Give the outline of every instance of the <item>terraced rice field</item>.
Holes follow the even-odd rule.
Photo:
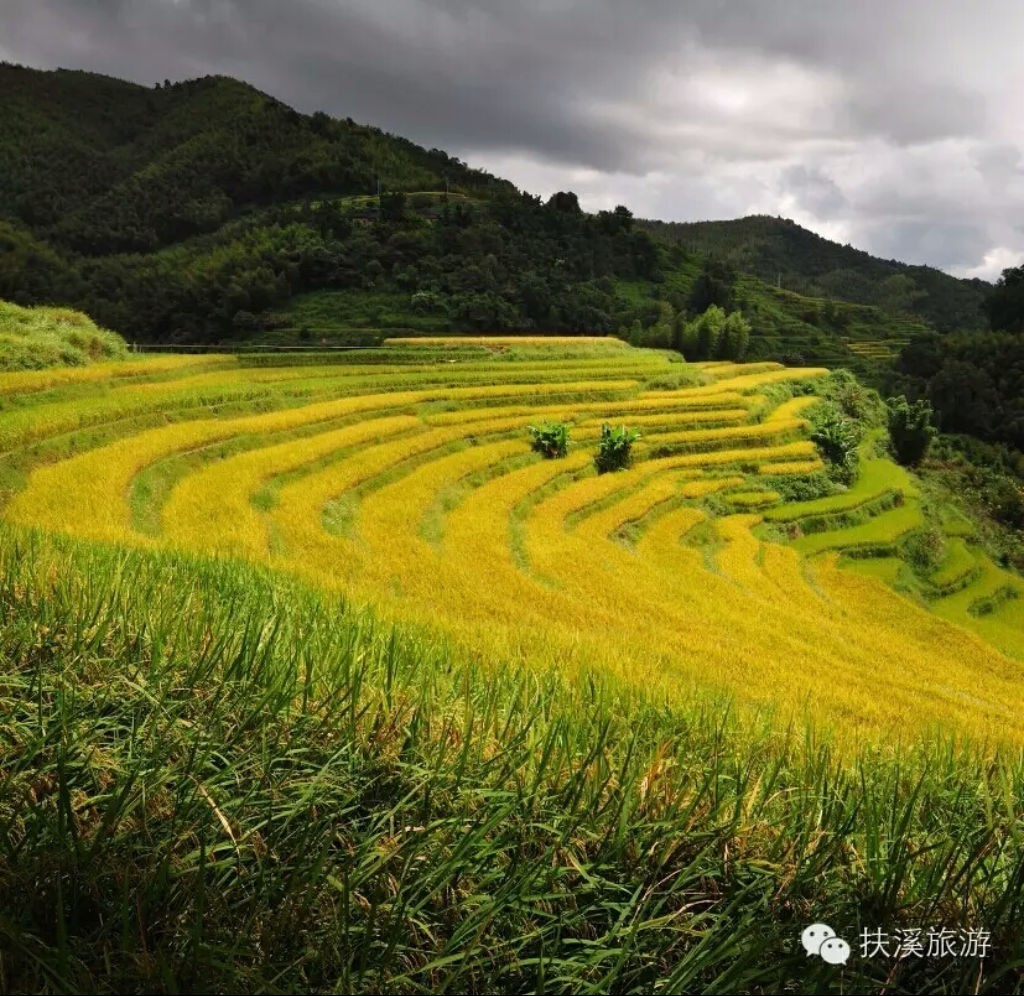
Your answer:
[[[684,366],[657,352],[631,349],[615,340],[400,340],[338,361],[256,362],[233,357],[161,358],[103,367],[0,377],[3,514],[10,523],[100,542],[181,549],[260,562],[373,605],[388,617],[431,630],[487,659],[568,672],[596,666],[676,700],[705,692],[729,694],[743,709],[775,712],[781,724],[805,715],[850,740],[917,736],[940,727],[984,738],[1024,739],[1020,583],[983,559],[961,535],[933,576],[931,604],[897,593],[902,545],[923,525],[914,480],[884,457],[867,453],[860,481],[843,496],[786,504],[765,480],[810,474],[822,469],[804,421],[815,396],[802,394],[766,409],[767,386],[819,380],[827,371],[724,363]],[[643,433],[632,469],[598,477],[592,459],[602,421],[629,424]],[[527,426],[545,418],[570,422],[573,444],[566,459],[547,461],[530,451]]]

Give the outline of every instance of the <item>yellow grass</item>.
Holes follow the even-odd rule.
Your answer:
[[[758,467],[758,474],[763,475],[790,475],[799,476],[817,472],[823,470],[823,464],[819,458],[809,460],[798,460],[763,464]]]
[[[781,381],[821,377],[823,370],[720,364],[702,365],[710,384],[670,391],[646,390],[634,374],[650,359],[624,349],[621,367],[578,364],[482,360],[408,365],[241,369],[232,361],[132,364],[150,383],[131,383],[112,371],[81,399],[79,417],[112,412],[111,395],[158,408],[178,393],[259,389],[292,405],[254,415],[210,417],[151,428],[35,467],[4,513],[11,522],[98,540],[191,550],[254,559],[372,605],[388,617],[429,627],[483,657],[572,672],[583,666],[600,667],[676,700],[708,687],[731,693],[742,707],[771,707],[781,723],[808,714],[847,741],[912,739],[938,727],[1024,743],[1017,717],[1024,706],[1024,669],[1009,636],[1021,622],[1020,606],[999,607],[979,632],[967,631],[968,596],[950,596],[931,613],[872,578],[842,569],[831,553],[810,560],[795,548],[760,541],[753,533],[759,514],[716,515],[725,501],[742,510],[780,497],[757,489],[758,476],[812,473],[822,468],[802,415],[815,398],[801,395],[750,421],[759,388]],[[134,533],[129,498],[136,474],[165,458],[244,436],[262,446],[195,465],[169,490],[157,537]],[[596,434],[602,420],[643,428],[632,469],[598,476],[592,468]],[[3,414],[0,428],[11,441],[52,436],[74,416],[71,399]],[[574,445],[564,460],[531,455],[526,425],[546,419],[570,420]],[[586,338],[416,339],[417,345],[585,344]],[[21,382],[0,383],[0,391],[44,389]],[[449,378],[454,386],[416,387],[416,381]],[[648,459],[656,446],[693,449]],[[273,484],[274,506],[252,501]],[[302,429],[301,439],[274,435]]]
[[[386,339],[384,344],[394,346],[438,346],[453,347],[469,345],[496,346],[518,346],[522,345],[535,346],[588,346],[599,345],[625,349],[626,344],[623,340],[609,336],[495,336],[468,336],[396,337]]]
[[[100,382],[137,377],[150,376],[213,365],[231,368],[237,363],[237,356],[219,355],[199,356],[173,355],[130,359],[93,364],[87,367],[61,368],[4,373],[0,378],[0,395],[39,391],[63,385]]]

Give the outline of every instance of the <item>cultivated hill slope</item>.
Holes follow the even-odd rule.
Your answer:
[[[669,354],[580,337],[432,340],[337,356],[157,356],[88,367],[0,374],[0,730],[0,886],[3,989],[20,992],[960,992],[1007,993],[1023,942],[1024,853],[1018,801],[1024,792],[1020,584],[986,559],[966,519],[930,505],[867,431],[858,480],[844,492],[830,485],[805,427],[821,396],[868,423],[873,400],[851,378],[768,363],[685,365]],[[957,945],[983,930],[988,957],[863,957],[861,930],[912,931],[943,923]],[[604,418],[642,429],[633,468],[598,477],[590,462]],[[854,951],[843,969],[806,955],[799,936],[824,910]],[[528,425],[552,417],[569,422],[573,441],[564,460],[532,453]],[[941,528],[942,562],[922,568],[915,540]]]
[[[678,242],[688,248],[728,260],[738,268],[774,285],[779,278],[785,288],[804,294],[881,307],[895,314],[910,313],[921,317],[939,331],[969,330],[987,327],[980,307],[991,285],[979,280],[961,280],[932,267],[881,259],[848,245],[841,245],[816,234],[787,219],[760,215],[725,221],[683,222],[646,221],[639,223],[659,237]]]
[[[928,526],[913,480],[865,441],[864,474],[855,488],[839,492],[827,482],[805,418],[832,382],[823,369],[720,363],[690,367],[620,343],[569,339],[476,345],[472,341],[402,344],[330,365],[246,365],[234,357],[170,358],[88,370],[68,401],[53,393],[50,373],[9,383],[20,404],[0,425],[0,437],[19,476],[4,513],[8,521],[86,539],[238,557],[271,566],[376,606],[389,617],[429,629],[486,658],[574,672],[588,666],[684,702],[696,686],[792,718],[806,707],[842,738],[913,736],[933,728],[1017,739],[1022,663],[1018,581],[995,568],[959,531],[941,571],[922,585],[927,597],[918,605],[878,580],[836,566],[836,552],[901,561],[905,544]],[[622,474],[594,474],[593,450],[604,420],[636,426],[643,432],[637,465]],[[544,460],[530,450],[527,426],[552,417],[570,422],[574,444],[563,460]]]

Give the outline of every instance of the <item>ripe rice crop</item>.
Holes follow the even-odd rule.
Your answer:
[[[183,355],[152,357],[98,363],[85,367],[68,367],[39,370],[7,372],[0,379],[0,395],[11,395],[48,390],[58,386],[84,384],[138,378],[145,378],[197,368],[221,367],[228,368],[233,367],[237,361],[235,357],[209,354],[205,356],[187,356]]]
[[[681,495],[685,498],[692,499],[701,498],[742,485],[746,479],[739,476],[727,476],[687,482],[683,484],[680,490]]]
[[[534,346],[563,345],[598,345],[616,348],[623,348],[627,345],[623,340],[610,336],[495,336],[472,336],[398,337],[385,340],[385,345],[400,346],[460,346],[464,345],[505,346],[527,345]]]
[[[735,407],[744,404],[744,396],[734,393],[686,396],[682,398],[646,395],[602,401],[578,401],[555,405],[514,405],[501,408],[496,414],[529,414],[538,420],[546,418],[575,419],[585,416],[581,421],[592,421],[598,424],[611,418],[628,418],[635,423],[645,417],[659,418],[674,413],[728,413],[741,410]],[[437,425],[467,423],[482,418],[490,417],[486,408],[465,408],[426,414],[425,419],[428,423]],[[716,419],[710,414],[706,414],[711,421]]]
[[[94,379],[11,382],[0,417],[5,503],[0,533],[2,764],[0,879],[10,900],[0,916],[0,988],[29,992],[982,992],[1012,991],[1024,878],[1019,799],[1024,795],[1024,584],[959,538],[914,598],[894,591],[910,570],[909,542],[930,509],[913,476],[864,445],[861,477],[846,492],[804,503],[778,497],[823,468],[803,417],[816,394],[776,403],[771,383],[816,379],[820,371],[705,363],[706,385],[662,391],[648,387],[651,372],[679,373],[661,354],[614,345],[619,364],[566,361],[568,346],[523,346],[519,337],[497,351],[396,345],[339,361],[135,360]],[[992,929],[996,956],[987,960],[914,958],[830,967],[799,949],[799,927],[824,914],[832,924],[913,927],[947,920]],[[632,468],[598,476],[592,460],[603,420],[643,431]],[[572,446],[561,460],[532,453],[527,425],[546,419],[570,422]],[[690,452],[657,453],[674,436],[700,441]],[[941,524],[966,535],[971,523],[948,516]]]
[[[799,461],[786,461],[774,463],[763,464],[758,467],[757,473],[762,476],[777,475],[784,475],[801,476],[817,472],[823,469],[823,463],[818,459]]]
[[[749,412],[744,408],[707,408],[672,410],[663,412],[630,414],[629,419],[631,424],[656,426],[661,425],[699,425],[711,422],[737,422],[749,418]],[[580,424],[599,424],[608,418],[599,416],[582,420]]]
[[[591,534],[600,537],[607,537],[619,530],[639,520],[656,508],[680,496],[681,488],[678,482],[662,476],[646,482],[640,489],[630,494],[621,501],[604,508],[583,520],[579,528],[581,535]]]
[[[732,696],[745,708],[773,707],[783,720],[811,704],[821,724],[855,741],[874,736],[909,736],[947,711],[965,731],[989,730],[998,682],[979,688],[967,661],[978,639],[888,590],[862,588],[875,582],[801,555],[898,542],[921,521],[911,480],[886,459],[866,455],[862,479],[845,494],[807,503],[780,503],[762,514],[777,523],[849,511],[897,487],[907,503],[848,527],[804,536],[791,549],[759,541],[751,533],[761,515],[716,516],[723,507],[751,508],[780,499],[756,486],[758,475],[809,474],[822,469],[803,416],[815,395],[799,395],[771,408],[770,384],[821,377],[821,370],[717,364],[700,367],[709,383],[664,391],[644,389],[646,374],[673,367],[659,355],[614,347],[621,360],[567,359],[555,349],[547,362],[538,353],[433,359],[417,344],[334,363],[242,367],[233,360],[137,363],[139,376],[59,384],[0,415],[0,433],[20,455],[26,477],[5,508],[8,522],[101,541],[254,560],[376,608],[389,618],[436,634],[471,653],[571,675],[591,667],[680,701],[698,688]],[[634,467],[598,477],[591,464],[601,422],[642,428]],[[571,423],[571,446],[566,459],[543,461],[530,453],[527,424],[545,418]],[[925,654],[934,654],[956,708],[903,679],[904,656],[926,674]],[[862,596],[906,637],[909,648],[885,643],[858,601]],[[139,474],[153,475],[170,459],[177,468],[162,490],[136,489]],[[182,421],[136,429],[126,416],[170,417],[180,410]],[[146,499],[153,528],[139,533],[131,502]],[[28,441],[55,442],[72,426],[68,449],[17,449]],[[1001,651],[982,644],[987,673],[1000,674]],[[817,573],[838,593],[849,580],[851,595],[823,600]],[[823,654],[846,684],[817,675]],[[1006,627],[1010,609],[991,612],[993,633]],[[886,688],[882,700],[868,693],[861,672]],[[88,436],[87,426],[103,424],[110,435]],[[975,618],[952,605],[957,620]]]
[[[773,504],[780,500],[780,495],[773,491],[748,491],[746,492],[735,492],[728,495],[727,500],[730,504],[741,507],[752,508]]]

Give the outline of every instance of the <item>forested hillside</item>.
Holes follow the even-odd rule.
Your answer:
[[[587,215],[571,192],[558,193],[545,202],[449,156],[346,119],[302,115],[246,84],[220,76],[149,88],[83,72],[41,72],[4,64],[0,69],[0,175],[0,295],[21,304],[55,303],[80,308],[133,341],[372,343],[394,332],[526,331],[616,333],[639,345],[678,346],[686,324],[712,305],[742,310],[751,326],[748,356],[870,369],[891,359],[905,342],[930,328],[917,314],[836,292],[828,301],[761,279],[759,273],[652,236],[623,208]]]
[[[848,245],[839,245],[784,218],[758,215],[730,221],[676,222],[645,221],[640,224],[653,234],[696,251],[711,254],[765,280],[806,295],[838,299],[878,307],[892,316],[911,315],[919,317],[940,331],[971,330],[986,327],[982,306],[991,286],[980,280],[961,280],[932,267],[910,265],[894,260],[883,260]]]
[[[295,294],[316,289],[398,290],[411,314],[443,312],[445,323],[465,328],[610,330],[615,306],[614,288],[602,277],[649,278],[656,267],[656,247],[646,235],[632,232],[628,212],[583,215],[573,194],[552,198],[548,205],[437,150],[428,151],[376,129],[318,114],[304,116],[244,84],[220,76],[148,89],[87,73],[60,71],[49,74],[7,65],[0,68],[0,120],[5,134],[0,169],[7,181],[0,192],[0,293],[20,303],[70,301],[135,339],[206,340],[254,332],[254,316],[281,305]]]

